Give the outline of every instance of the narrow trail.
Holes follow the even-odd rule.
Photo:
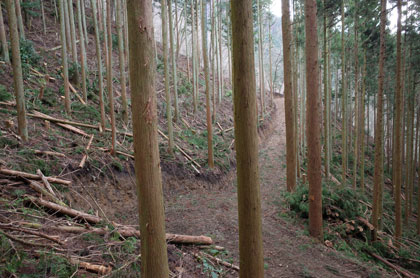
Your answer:
[[[285,190],[286,185],[285,176],[286,165],[285,154],[285,129],[284,98],[275,98],[276,110],[272,118],[272,124],[261,141],[259,154],[261,186],[265,271],[265,277],[369,277],[369,267],[345,257],[341,254],[321,244],[315,244],[312,239],[305,235],[303,226],[284,219],[280,216],[282,208],[281,203],[281,192]],[[167,228],[169,232],[192,234],[206,234],[212,236],[218,245],[226,247],[234,261],[238,264],[238,225],[235,171],[232,172],[216,184],[194,180],[166,180],[168,194],[165,202],[166,206]],[[181,183],[183,189],[173,189],[172,185]]]

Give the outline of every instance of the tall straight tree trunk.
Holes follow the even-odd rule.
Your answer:
[[[318,83],[319,74],[318,73],[318,49],[317,26],[317,8],[315,0],[305,0],[305,22],[306,42],[305,46],[306,52],[306,63],[307,105],[307,127],[308,161],[309,201],[309,232],[311,236],[319,240],[323,241],[322,210],[322,203],[321,164],[320,124],[319,88]]]
[[[68,1],[71,1],[69,0],[61,0],[63,3],[64,14],[65,22],[65,28],[66,40],[67,48],[71,53],[72,51],[71,32],[70,21],[68,6]]]
[[[18,121],[18,132],[20,136],[23,141],[27,141],[28,137],[25,102],[24,89],[23,80],[21,59],[20,52],[19,37],[16,14],[16,8],[14,0],[6,0],[6,5],[8,14],[9,24],[9,28],[12,53],[12,61],[14,88],[15,94],[17,115]]]
[[[378,84],[377,111],[375,130],[375,157],[374,180],[373,205],[372,220],[372,224],[374,227],[372,240],[377,241],[377,231],[379,227],[379,223],[381,216],[380,214],[382,205],[381,192],[383,177],[383,133],[384,135],[383,126],[383,98],[384,82],[385,42],[386,11],[386,0],[381,0],[381,13],[380,36],[380,43],[379,66]]]
[[[81,62],[81,75],[82,80],[81,80],[83,96],[85,103],[87,103],[87,94],[86,73],[86,58],[85,41],[85,37],[83,33],[82,15],[81,6],[81,0],[76,0],[77,4],[78,27],[79,29],[80,46],[81,50],[80,52]]]
[[[15,14],[17,18],[17,23],[19,31],[20,38],[25,39],[25,31],[24,27],[22,14],[21,9],[20,0],[15,0]]]
[[[361,121],[360,130],[360,145],[361,143],[360,159],[361,163],[360,168],[360,186],[362,190],[363,193],[365,189],[365,139],[364,141],[365,135],[365,105],[366,83],[366,49],[364,49],[363,53],[363,63],[362,82],[361,103],[361,114],[360,123]]]
[[[208,59],[207,36],[207,2],[204,0],[202,0],[201,4],[202,12],[201,29],[202,27],[202,48],[204,64],[204,68],[206,91],[206,111],[207,125],[208,159],[208,164],[210,168],[214,168],[213,145],[213,136],[211,116],[211,109],[210,90],[211,92],[210,84],[209,63]]]
[[[392,167],[395,167],[395,176],[394,178],[395,192],[394,196],[395,200],[395,232],[394,236],[397,244],[399,246],[398,242],[400,239],[402,234],[401,211],[401,195],[402,173],[402,153],[403,149],[402,142],[402,130],[398,127],[402,127],[403,99],[402,93],[401,62],[401,0],[397,0],[397,6],[398,14],[397,27],[396,64],[396,92],[395,103],[396,107],[395,112],[395,123],[396,127],[395,146],[395,160]],[[382,12],[385,13],[384,8],[382,8]],[[386,4],[382,4],[383,6]]]
[[[353,189],[356,190],[357,184],[358,169],[359,159],[359,143],[360,145],[359,136],[359,129],[361,128],[359,124],[360,123],[359,119],[360,101],[359,82],[358,78],[359,72],[358,73],[359,68],[358,53],[358,21],[357,4],[356,2],[354,7],[355,11],[354,28],[354,61],[355,83],[354,87],[355,97],[355,125],[354,140],[355,138],[354,147],[354,151],[353,174]]]
[[[216,122],[216,97],[215,93],[216,83],[216,69],[215,61],[216,53],[215,44],[216,46],[215,39],[216,32],[215,17],[216,19],[215,12],[215,0],[211,0],[211,19],[212,23],[211,34],[211,49],[210,54],[211,52],[211,56],[210,61],[211,59],[212,80],[213,85],[212,88],[212,93],[213,119],[213,123]]]
[[[165,95],[166,101],[166,112],[168,127],[168,136],[169,140],[168,145],[168,150],[171,155],[173,154],[174,141],[173,136],[172,108],[172,103],[169,84],[169,72],[168,51],[169,53],[168,46],[168,34],[167,11],[167,4],[166,0],[161,0],[161,6],[162,28],[162,38],[163,50],[164,72]]]
[[[221,0],[218,0],[219,5],[218,12],[218,29],[217,27],[218,33],[218,43],[219,49],[218,47],[219,57],[219,64],[220,62],[219,71],[220,88],[219,99],[219,104],[221,101],[221,99],[224,94],[224,84],[223,59],[222,40],[222,13]]]
[[[328,74],[330,74],[328,70],[328,61],[327,57],[328,53],[327,34],[327,19],[325,7],[325,0],[323,0],[324,9],[323,14],[323,44],[324,48],[323,65],[323,74],[324,96],[324,158],[325,178],[328,182],[329,178],[330,171],[329,156],[330,158],[329,152],[330,148],[329,147],[329,119],[328,94]]]
[[[103,78],[103,70],[101,54],[101,46],[100,39],[98,22],[97,15],[97,11],[96,0],[91,0],[94,25],[95,35],[96,52],[98,68],[99,93],[98,91],[99,97],[100,106],[101,122],[101,127],[104,132],[105,129],[105,116],[104,97],[103,93],[104,89]]]
[[[112,69],[112,31],[111,8],[111,0],[107,0],[107,21],[108,43],[108,47],[107,78],[107,86],[109,102],[110,113],[111,123],[112,136],[111,147],[111,154],[115,156],[116,146],[116,125],[115,120],[114,101],[113,92]]]
[[[83,0],[81,0],[81,7],[82,17],[83,33],[84,33],[86,46],[89,44],[89,39],[87,29],[86,20],[85,5],[85,1]]]
[[[273,46],[271,30],[272,28],[272,17],[270,14],[269,19],[269,61],[269,73],[270,91],[270,105],[273,106],[274,104],[274,85],[273,81],[272,64],[272,48]]]
[[[123,118],[124,123],[128,124],[128,108],[126,92],[126,84],[125,63],[124,40],[123,31],[123,27],[124,23],[123,22],[124,18],[122,8],[122,0],[116,0],[116,20],[118,40],[119,61],[120,69],[120,74],[121,94]]]
[[[158,143],[157,110],[155,86],[155,58],[152,4],[152,0],[127,0],[130,58],[129,65],[132,105],[132,114],[135,156],[135,168],[138,194],[141,246],[141,278],[153,278],[157,277],[168,278],[169,272],[165,231],[165,222],[162,185]]]
[[[258,43],[259,65],[259,78],[260,104],[260,114],[261,118],[264,118],[264,87],[264,79],[263,58],[263,54],[262,33],[262,12],[261,1],[257,0],[257,5],[258,11],[257,15],[258,29]]]
[[[346,69],[345,50],[345,33],[344,10],[344,0],[342,0],[341,13],[341,18],[342,22],[341,23],[342,27],[341,32],[341,61],[342,65],[341,70],[342,76],[341,80],[342,92],[342,173],[343,171],[342,178],[342,185],[344,186],[346,184],[347,176],[346,178],[347,170],[347,113],[347,95],[345,73]]]
[[[292,78],[291,45],[291,30],[289,0],[282,0],[282,27],[283,49],[284,80],[284,99],[286,126],[286,149],[287,171],[287,190],[290,192],[294,191],[296,186],[296,146],[295,148],[296,141],[295,134],[294,111],[292,88]]]
[[[254,56],[253,20],[252,13],[252,0],[231,0],[232,39],[234,100],[235,138],[237,169],[238,197],[239,229],[240,278],[264,278],[264,269],[262,235],[261,204],[258,159],[258,147],[256,99],[256,90]]]
[[[41,12],[43,27],[43,32],[44,36],[45,36],[47,32],[46,31],[46,23],[45,18],[44,3],[43,1],[39,1],[42,3],[40,3],[41,7]]]
[[[4,25],[3,12],[1,6],[0,7],[0,35],[1,43],[3,58],[6,63],[10,63],[9,51],[8,46],[5,30]],[[10,27],[10,24],[9,25]]]
[[[69,92],[69,81],[68,70],[67,51],[67,47],[65,25],[66,27],[65,18],[65,7],[66,5],[65,0],[58,0],[59,2],[60,16],[60,35],[62,47],[61,50],[62,60],[64,85],[65,101],[65,107],[66,113],[70,113],[71,111],[71,102]]]
[[[197,82],[198,84],[197,75],[197,57],[196,44],[197,46],[196,37],[196,32],[198,32],[198,30],[196,30],[195,15],[195,4],[194,4],[196,0],[191,0],[191,12],[192,32],[192,46],[193,74],[193,107],[194,115],[197,111],[197,94],[198,96],[197,87]]]
[[[179,116],[178,93],[177,84],[177,67],[176,65],[177,61],[176,56],[174,28],[175,28],[173,23],[172,14],[172,2],[173,1],[169,0],[167,1],[168,5],[169,24],[170,46],[171,53],[172,71],[172,76],[174,95],[174,119],[177,123]]]
[[[77,56],[76,35],[75,25],[74,18],[73,4],[73,0],[68,0],[68,13],[70,26],[71,48],[72,54],[72,58],[74,63],[77,64]],[[79,83],[78,76],[78,68],[76,65],[75,70],[75,75],[77,83]]]

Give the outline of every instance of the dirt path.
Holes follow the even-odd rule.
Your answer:
[[[277,109],[273,118],[271,134],[267,135],[260,145],[260,168],[262,203],[263,225],[264,257],[266,268],[265,277],[370,277],[372,271],[368,270],[369,266],[364,265],[345,257],[339,253],[320,244],[316,244],[304,234],[304,227],[288,222],[280,216],[281,212],[280,197],[282,192],[285,188],[285,146],[284,101],[282,97],[275,100]],[[168,231],[173,232],[191,234],[206,234],[212,236],[218,245],[226,247],[234,261],[238,262],[238,238],[237,207],[235,173],[233,170],[232,173],[216,184],[187,179],[179,180],[165,180],[167,225]]]

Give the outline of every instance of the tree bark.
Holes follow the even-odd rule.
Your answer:
[[[239,230],[240,272],[240,278],[264,278],[264,273],[261,214],[260,193],[258,158],[258,138],[257,131],[256,90],[254,56],[253,20],[252,13],[252,0],[231,0],[232,39],[234,100],[235,140],[237,164],[238,194]]]
[[[345,186],[347,178],[346,176],[347,172],[347,95],[345,73],[346,69],[345,50],[345,35],[344,8],[344,0],[343,0],[341,8],[341,18],[342,22],[341,23],[342,27],[341,32],[341,64],[342,62],[341,70],[342,78],[341,76],[342,96],[342,173],[342,185]]]
[[[80,45],[81,51],[80,55],[81,59],[81,75],[82,80],[81,80],[83,96],[84,101],[87,103],[87,94],[86,73],[86,68],[87,70],[86,63],[86,57],[85,42],[85,38],[83,28],[82,17],[81,4],[81,0],[75,0],[77,1],[77,5],[78,25],[79,31]]]
[[[167,11],[167,4],[166,0],[161,0],[161,6],[162,28],[162,38],[163,50],[164,72],[165,95],[166,99],[166,109],[168,128],[168,151],[172,156],[173,152],[173,147],[174,143],[173,136],[172,110],[172,103],[170,91],[169,80],[170,79],[169,74],[168,50],[168,34]]]
[[[207,130],[208,154],[208,162],[209,168],[214,168],[213,145],[213,136],[211,116],[211,106],[210,93],[211,89],[210,86],[209,63],[208,59],[207,36],[207,3],[203,3],[206,1],[202,0],[201,4],[202,12],[201,28],[202,30],[202,47],[204,66],[205,81],[206,91],[206,108]]]
[[[107,23],[108,43],[108,47],[107,78],[107,86],[109,102],[110,113],[111,123],[111,132],[112,136],[111,147],[111,152],[110,150],[111,155],[115,156],[116,146],[116,125],[115,121],[114,100],[113,93],[112,70],[112,31],[111,8],[111,0],[107,0]]]
[[[379,69],[378,82],[377,106],[377,111],[375,130],[375,153],[374,176],[373,205],[372,220],[372,224],[374,227],[372,240],[377,241],[377,231],[379,227],[379,222],[381,217],[380,213],[382,204],[381,196],[381,192],[383,177],[383,102],[384,78],[385,47],[385,37],[386,15],[386,0],[381,0],[380,37]]]
[[[64,83],[65,103],[65,107],[66,113],[70,113],[71,111],[71,102],[69,92],[69,81],[68,70],[67,47],[66,25],[65,12],[65,4],[66,6],[65,0],[58,0],[59,2],[60,16],[60,22],[61,30],[60,34],[62,47],[61,49],[63,72]]]
[[[165,231],[165,222],[158,140],[157,129],[157,111],[155,87],[155,58],[152,4],[152,0],[127,0],[130,58],[129,65],[132,105],[132,111],[135,157],[135,165],[138,194],[140,226],[142,263],[141,276],[147,278],[161,277],[165,278],[169,277],[169,273]]]
[[[292,87],[292,74],[291,51],[291,34],[290,13],[289,0],[282,0],[282,27],[283,49],[284,80],[284,95],[286,127],[286,150],[287,172],[287,190],[290,192],[294,192],[296,185],[296,150],[295,143],[296,145],[294,118],[294,111]]]
[[[395,200],[395,231],[394,236],[397,244],[399,247],[399,241],[401,237],[402,233],[401,214],[401,195],[402,173],[402,131],[400,127],[402,126],[403,100],[402,92],[401,59],[401,0],[397,0],[397,8],[398,12],[397,27],[396,64],[396,90],[395,103],[396,107],[395,120],[396,131],[395,142],[395,159],[393,167],[395,167],[395,174],[394,178],[395,192],[394,196]]]
[[[123,120],[126,125],[128,122],[128,109],[126,89],[126,82],[125,63],[124,41],[123,30],[124,22],[124,18],[122,9],[123,3],[122,5],[122,0],[116,0],[116,20],[118,40],[119,61],[120,69],[120,74],[121,94],[122,108]]]
[[[318,54],[317,22],[317,16],[316,18],[317,9],[315,0],[305,0],[305,21],[306,43],[305,47],[306,51],[306,64],[307,104],[307,134],[308,156],[309,205],[309,231],[311,236],[321,241],[323,240],[322,211],[322,203],[321,164],[320,123],[319,83]]]
[[[171,0],[167,0],[168,5],[169,25],[170,48],[171,52],[172,74],[173,89],[174,95],[174,121],[178,123],[179,115],[178,95],[177,80],[177,58],[175,40],[174,29],[175,27],[173,23],[172,12],[172,2]],[[177,22],[174,23],[177,25]]]
[[[2,46],[2,50],[3,58],[6,63],[10,63],[9,51],[7,41],[4,25],[3,12],[1,6],[0,7],[0,37]],[[10,27],[10,22],[9,25]]]
[[[100,106],[101,122],[101,126],[102,130],[105,130],[105,115],[104,98],[103,93],[104,89],[103,78],[103,70],[101,54],[101,46],[100,41],[99,28],[97,16],[97,12],[96,0],[91,0],[94,25],[95,35],[96,48],[96,52],[98,68],[99,92],[98,91],[99,97]]]
[[[25,32],[21,10],[20,0],[14,0],[15,2],[15,14],[17,18],[17,23],[19,31],[19,38],[25,39]]]

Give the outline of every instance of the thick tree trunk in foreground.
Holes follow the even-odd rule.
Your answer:
[[[374,176],[373,206],[372,219],[372,224],[374,227],[372,240],[377,241],[377,231],[379,227],[379,219],[381,218],[380,213],[382,204],[381,195],[381,191],[383,179],[383,136],[384,132],[383,127],[383,102],[384,80],[385,45],[386,10],[386,0],[381,0],[381,8],[380,31],[380,43],[379,66],[378,84],[377,111],[375,130],[375,153]]]
[[[151,278],[160,277],[165,278],[169,277],[169,273],[165,232],[163,199],[157,129],[157,111],[155,87],[155,58],[152,4],[152,0],[127,0],[130,58],[129,62],[132,105],[132,112],[135,158],[135,165],[138,193],[140,224],[141,250],[142,259],[141,276],[145,278]]]
[[[401,195],[402,173],[402,152],[403,148],[402,143],[402,131],[399,127],[403,126],[402,125],[403,101],[402,94],[401,63],[401,0],[397,1],[398,14],[397,27],[396,64],[396,86],[395,107],[396,105],[395,114],[395,124],[396,128],[395,143],[395,156],[393,166],[395,169],[394,183],[395,189],[394,197],[395,199],[395,232],[394,236],[398,245],[399,245],[398,240],[399,241],[402,235],[401,206]]]
[[[19,36],[17,24],[16,11],[14,0],[7,0],[6,3],[8,13],[10,33],[10,37],[12,53],[12,60],[13,74],[14,88],[16,101],[16,105],[18,121],[18,132],[23,141],[27,141],[28,137],[27,124],[26,116],[25,101],[23,81],[21,60],[20,51],[19,40]]]
[[[296,151],[295,143],[296,145],[294,118],[294,108],[292,90],[292,74],[291,51],[291,36],[290,21],[289,0],[282,0],[282,26],[283,48],[284,81],[284,96],[286,127],[286,150],[287,172],[287,190],[290,192],[294,191],[296,186]]]
[[[252,0],[231,0],[232,41],[233,52],[234,104],[235,136],[235,141],[237,164],[238,194],[239,228],[240,274],[240,278],[264,278],[264,272],[261,213],[258,159],[258,147],[255,73],[252,5]]]
[[[307,115],[306,119],[307,125],[308,166],[309,196],[309,229],[310,235],[320,240],[323,240],[322,211],[322,199],[321,168],[321,155],[320,132],[320,109],[319,86],[318,59],[317,19],[316,16],[317,9],[315,0],[305,0],[305,22],[306,42],[305,46],[306,52],[306,68],[307,98]]]
[[[210,92],[211,88],[210,87],[209,62],[208,60],[207,33],[207,3],[204,3],[204,0],[202,0],[201,6],[202,10],[202,21],[201,19],[202,35],[203,54],[204,66],[205,81],[206,91],[206,110],[207,126],[208,160],[208,164],[210,168],[214,168],[213,145],[213,136],[211,116],[211,111]]]

